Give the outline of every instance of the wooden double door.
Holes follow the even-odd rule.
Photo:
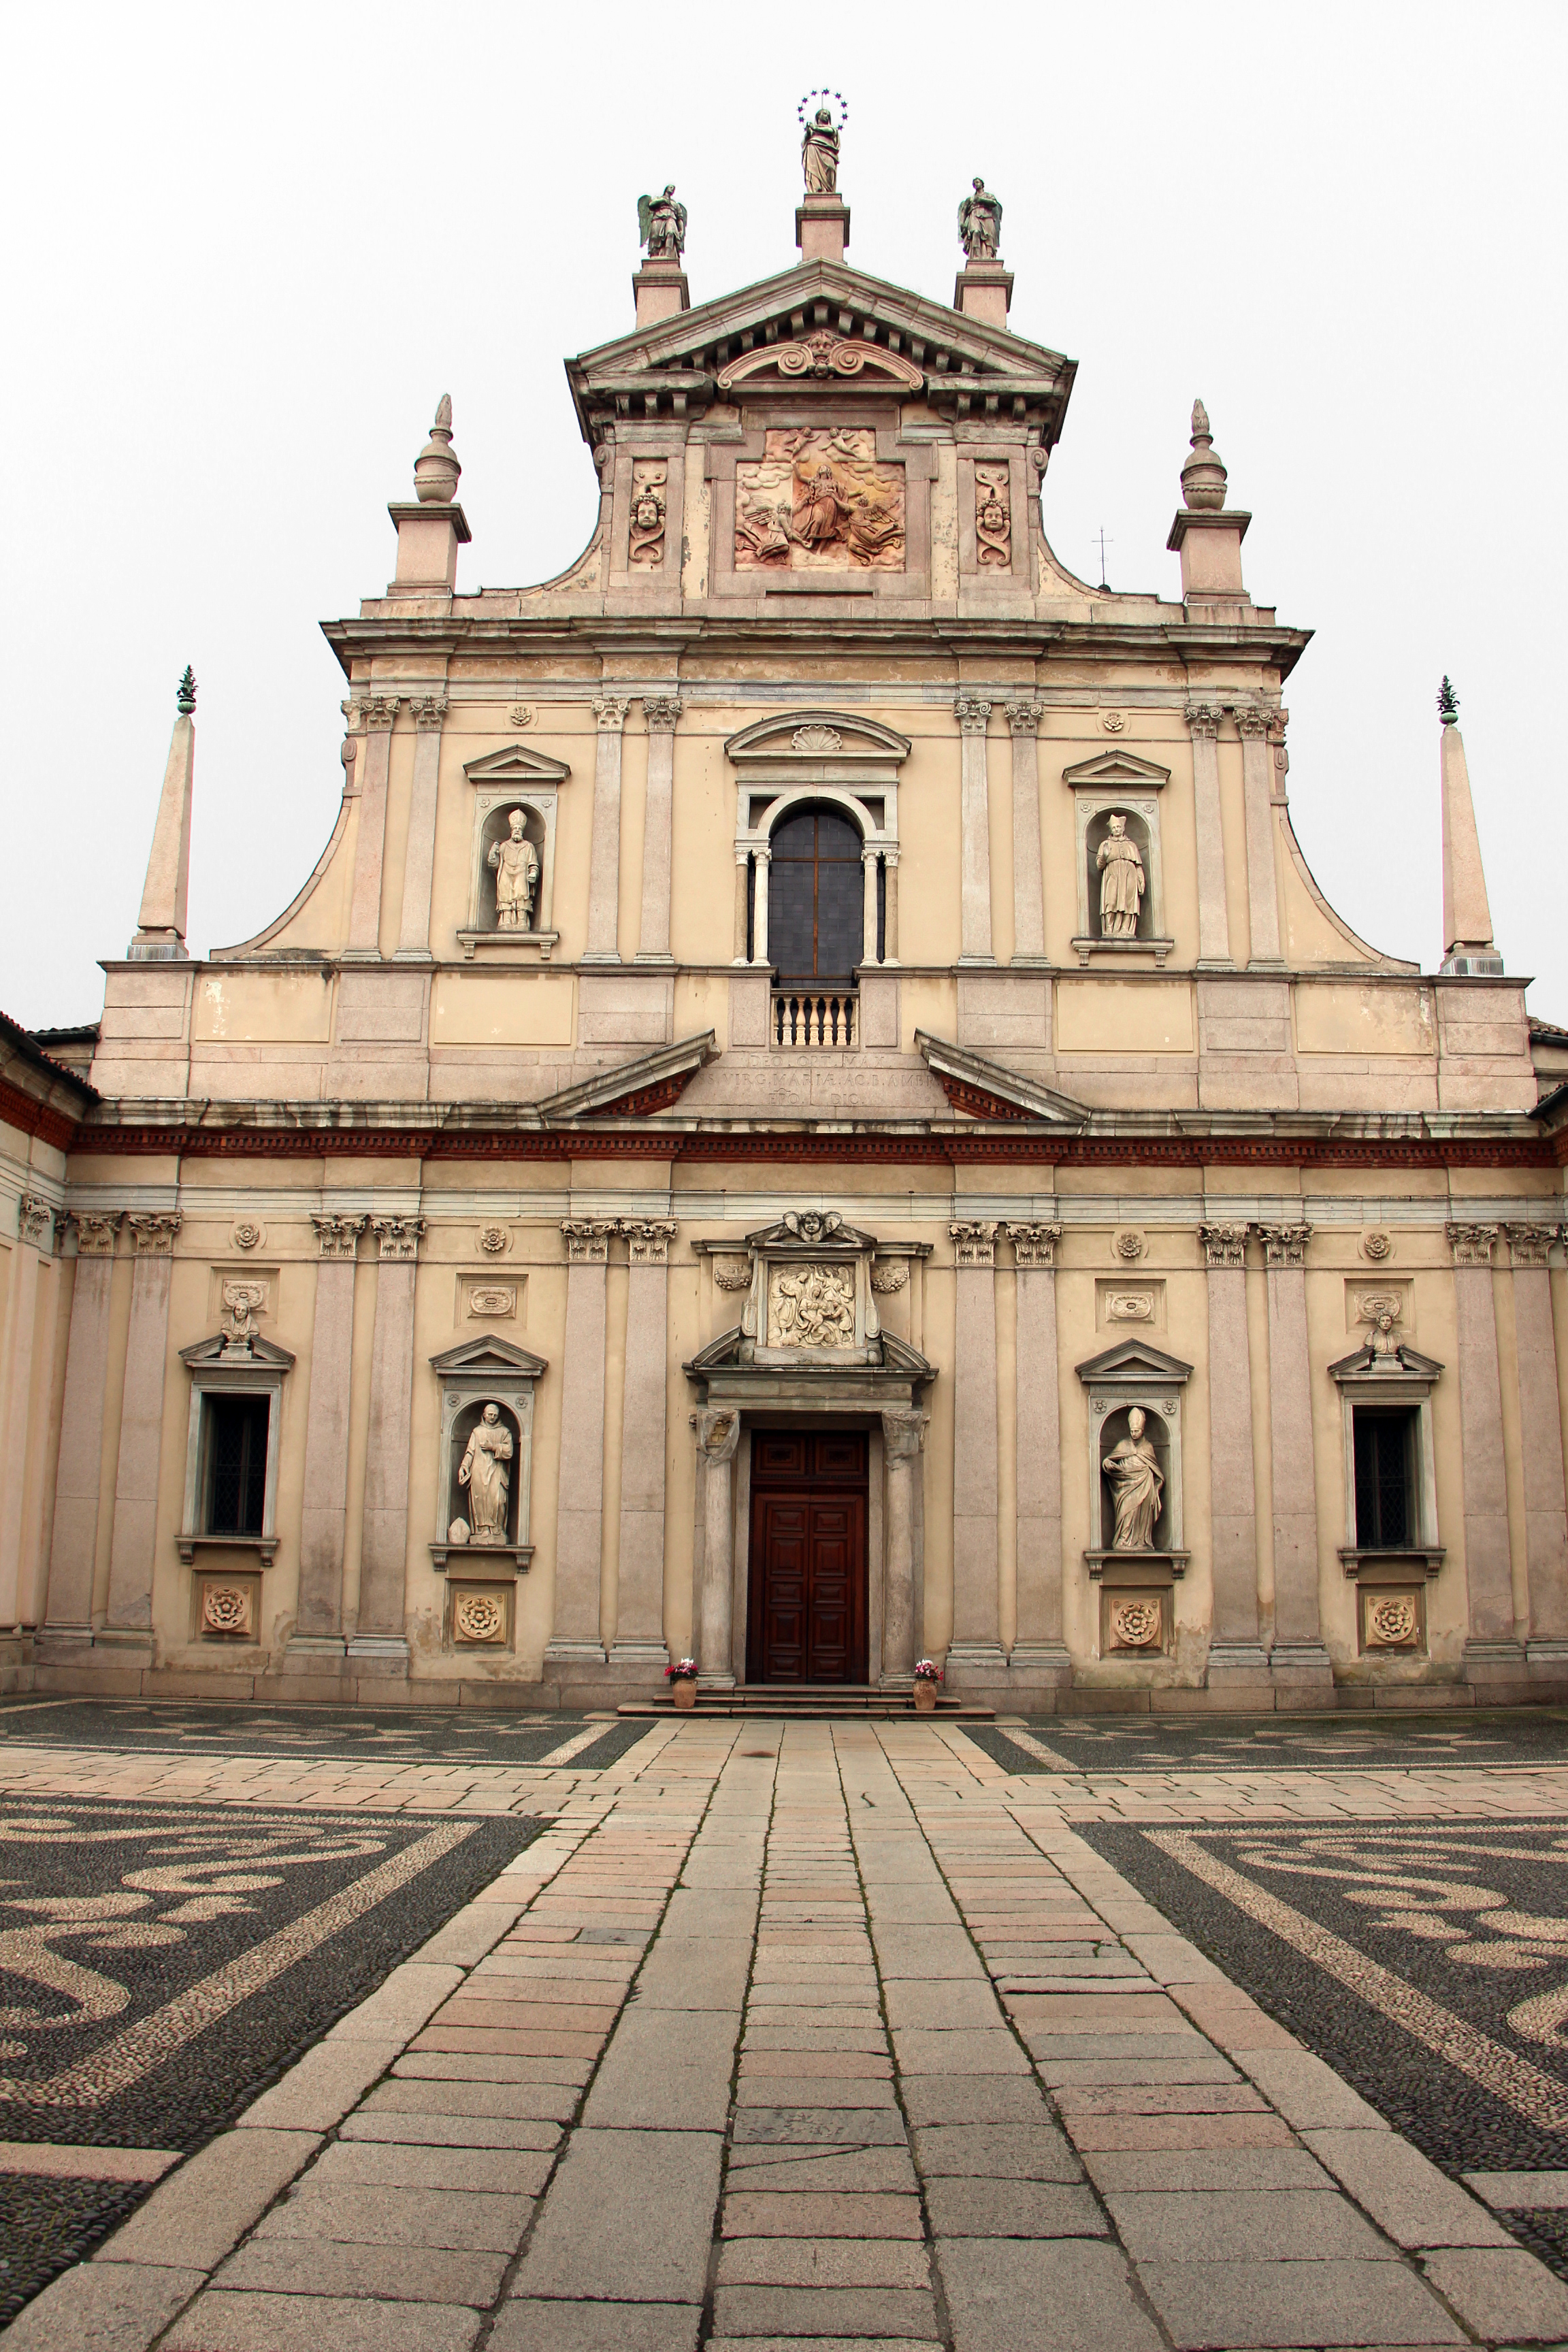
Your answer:
[[[752,1442],[747,1676],[748,1682],[864,1683],[868,1674],[868,1436],[863,1433],[804,1433],[756,1431]]]

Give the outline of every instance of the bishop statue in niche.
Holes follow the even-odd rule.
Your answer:
[[[516,807],[508,814],[509,836],[493,844],[488,854],[488,864],[496,876],[497,926],[500,929],[531,929],[541,865],[536,848],[526,837],[524,811]]]
[[[509,1465],[513,1455],[512,1434],[495,1403],[486,1403],[480,1419],[472,1429],[458,1475],[458,1484],[468,1492],[470,1540],[477,1545],[500,1545],[506,1543],[510,1477]]]
[[[1110,816],[1108,835],[1097,851],[1096,863],[1100,874],[1100,921],[1102,937],[1109,939],[1131,939],[1136,936],[1140,908],[1146,884],[1143,862],[1136,843],[1127,835],[1125,815],[1114,814]]]
[[[902,570],[904,562],[904,480],[902,466],[878,462],[874,430],[843,426],[767,431],[763,459],[736,466],[735,569]]]
[[[1134,1405],[1128,1414],[1128,1435],[1117,1443],[1101,1461],[1102,1471],[1110,1484],[1114,1514],[1113,1549],[1119,1552],[1152,1549],[1164,1480],[1154,1447],[1145,1435],[1146,1415],[1142,1408]]]

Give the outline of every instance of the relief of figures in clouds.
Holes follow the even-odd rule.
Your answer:
[[[735,569],[868,569],[901,572],[904,564],[904,486],[902,467],[877,462],[874,432],[868,428],[799,428],[767,432],[763,459],[736,467]]]

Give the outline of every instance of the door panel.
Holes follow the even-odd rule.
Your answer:
[[[747,1675],[752,1681],[856,1682],[866,1677],[868,1442],[863,1434],[845,1433],[819,1435],[761,1433],[753,1434]]]

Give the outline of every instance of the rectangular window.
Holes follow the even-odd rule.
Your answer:
[[[1398,1549],[1417,1541],[1415,1491],[1416,1412],[1407,1409],[1357,1407],[1353,1415],[1356,1535],[1357,1549]]]
[[[204,1400],[204,1533],[259,1538],[263,1534],[270,1400],[265,1395],[208,1395]]]

